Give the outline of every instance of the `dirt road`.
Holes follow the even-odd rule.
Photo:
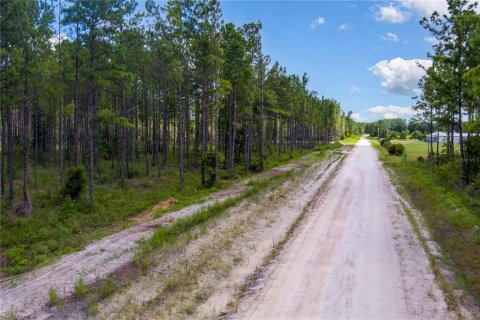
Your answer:
[[[312,204],[307,215],[282,252],[262,276],[263,281],[257,282],[255,290],[240,301],[236,314],[231,318],[250,319],[444,319],[449,317],[443,295],[437,286],[426,255],[413,231],[409,222],[398,206],[397,195],[377,157],[376,152],[366,139],[362,139],[354,149],[327,188]]]

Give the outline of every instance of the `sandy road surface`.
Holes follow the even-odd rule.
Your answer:
[[[65,256],[53,264],[11,279],[0,279],[0,318],[11,312],[15,313],[18,317],[44,318],[50,316],[41,310],[48,301],[48,291],[50,287],[55,288],[61,298],[72,295],[75,281],[81,278],[88,284],[105,277],[128,263],[132,260],[134,251],[140,239],[150,237],[158,226],[171,224],[180,218],[191,215],[214,203],[223,201],[231,197],[239,195],[245,189],[246,181],[245,181],[214,193],[204,202],[186,207],[178,211],[167,213],[159,218],[145,221],[120,232],[106,237],[92,243],[82,250]],[[263,173],[254,176],[254,178],[275,176],[295,168],[300,168],[301,160],[285,165],[279,166]]]
[[[285,248],[270,267],[261,285],[240,302],[237,313],[231,318],[266,319],[444,319],[449,317],[442,293],[437,287],[426,255],[413,232],[407,219],[398,206],[397,196],[382,167],[373,148],[367,140],[362,139],[345,161],[343,165],[324,193],[314,201],[307,216]]]

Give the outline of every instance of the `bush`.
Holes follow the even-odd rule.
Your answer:
[[[395,155],[396,149],[397,144],[396,146],[396,144],[392,144],[390,145],[389,145],[387,149],[389,154],[393,155],[394,153]]]
[[[424,136],[424,135],[421,131],[417,130],[416,130],[412,132],[411,137],[413,139],[423,140]]]
[[[383,145],[387,150],[391,145],[391,142],[389,141],[385,141]]]
[[[87,290],[84,282],[82,278],[78,278],[74,285],[74,294],[77,299],[80,299],[84,297],[86,293]]]
[[[102,298],[106,298],[113,294],[116,288],[115,282],[111,279],[107,279],[102,285],[99,293],[101,297]]]
[[[380,145],[383,146],[384,146],[385,143],[390,142],[388,139],[384,138],[381,138],[383,139],[380,139]]]
[[[68,169],[66,176],[65,183],[62,190],[62,193],[64,197],[68,196],[73,199],[77,199],[85,189],[87,181],[87,176],[86,171],[82,165],[77,167],[72,167]]]
[[[425,162],[425,159],[421,156],[420,155],[417,159],[418,162],[423,163]]]
[[[405,150],[405,148],[403,145],[399,144],[390,144],[387,149],[389,154],[394,155],[395,155],[399,156],[403,154]]]
[[[59,302],[59,298],[56,290],[52,287],[50,287],[49,290],[48,294],[49,296],[49,304],[53,306],[58,304]]]
[[[256,173],[261,171],[260,158],[258,157],[252,157],[250,164],[249,169],[251,172],[255,172]]]
[[[209,150],[205,155],[205,157],[203,161],[205,166],[205,183],[207,187],[212,187],[215,183],[216,178],[215,173],[215,154],[213,150]]]
[[[395,155],[399,156],[403,154],[405,150],[405,147],[403,145],[399,144],[397,144],[395,150]]]

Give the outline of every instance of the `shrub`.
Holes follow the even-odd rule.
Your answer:
[[[423,163],[425,162],[425,159],[421,156],[420,155],[417,159],[418,162]]]
[[[385,141],[383,145],[387,150],[391,145],[391,142],[389,141]]]
[[[250,171],[255,172],[259,172],[261,171],[260,158],[256,157],[252,157],[251,162],[249,168]]]
[[[84,282],[82,278],[80,278],[75,282],[74,287],[74,294],[77,299],[80,299],[84,297],[86,293],[86,287]]]
[[[395,148],[395,155],[399,156],[403,154],[405,150],[405,147],[403,145],[399,144],[397,144]]]
[[[207,187],[210,187],[214,186],[216,178],[215,173],[215,154],[214,150],[211,150],[206,153],[204,161],[205,167],[205,172],[206,180],[205,182]],[[222,153],[219,153],[219,158],[218,160],[219,164],[223,162],[224,158]]]
[[[390,144],[392,145],[388,146],[387,151],[388,149],[388,153],[392,155],[395,154],[396,150],[396,146],[398,145],[394,144]]]
[[[100,289],[100,295],[102,298],[106,298],[114,293],[116,286],[115,287],[115,282],[111,279],[107,279],[102,285]]]
[[[424,138],[424,134],[420,131],[418,130],[416,130],[412,132],[411,137],[412,139],[416,139],[421,140]]]
[[[68,196],[73,199],[77,199],[85,189],[87,181],[87,176],[86,171],[82,165],[77,167],[72,167],[68,169],[66,176],[65,183],[62,190],[62,194],[66,197]]]
[[[53,287],[50,287],[48,292],[49,298],[49,304],[53,306],[53,305],[57,305],[59,303],[59,299],[58,295],[56,291]]]

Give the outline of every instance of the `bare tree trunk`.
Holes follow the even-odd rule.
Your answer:
[[[3,196],[5,193],[5,159],[7,146],[6,129],[6,113],[2,111],[1,116],[1,163],[0,176],[1,174],[0,181],[0,196]],[[0,208],[1,210],[1,205]]]
[[[165,89],[163,105],[163,151],[162,149],[163,155],[163,166],[167,166],[166,165],[168,161],[168,156],[169,136],[168,131],[169,119],[167,89],[168,91],[168,83]]]
[[[214,180],[215,185],[218,185],[219,180],[218,176],[219,162],[219,104],[218,89],[219,91],[218,85],[219,87],[218,78],[218,73],[217,75],[217,82],[215,86],[215,93],[214,98],[215,108],[214,117],[215,125],[214,123],[215,129],[214,127],[215,133],[215,166],[214,170],[215,182]],[[218,72],[217,69],[216,72]]]
[[[207,95],[206,91],[207,87],[206,83],[202,83],[202,120],[201,129],[202,133],[201,150],[201,182],[202,186],[206,186],[205,175],[205,161],[207,142],[207,103],[206,98],[207,100]]]
[[[23,112],[23,151],[24,155],[23,170],[24,173],[23,178],[23,196],[24,206],[23,211],[27,216],[31,216],[32,211],[32,207],[30,195],[29,191],[30,177],[30,159],[29,155],[30,149],[30,125],[29,104],[30,102],[29,91],[28,72],[29,71],[25,70],[24,79],[24,89]],[[25,50],[25,66],[28,66],[29,60],[29,54],[28,50]]]
[[[184,174],[183,151],[183,117],[182,94],[182,88],[181,83],[178,83],[178,140],[178,148],[179,150],[178,154],[179,160],[179,169],[180,187],[180,191],[184,191]]]
[[[148,178],[149,174],[149,169],[148,148],[148,142],[149,138],[148,127],[148,93],[146,89],[145,88],[144,97],[144,119],[145,117],[144,124],[144,157],[146,168],[146,175]]]
[[[13,178],[14,173],[13,169],[14,151],[14,146],[13,125],[12,112],[11,105],[7,104],[6,112],[7,116],[7,155],[8,177],[8,183],[9,195],[8,199],[10,204],[12,204],[14,199]]]
[[[264,112],[264,66],[263,55],[260,51],[261,56],[260,63],[260,78],[261,76],[260,83],[260,129],[259,136],[260,144],[259,148],[260,164],[260,170],[263,171],[264,169],[265,146],[265,135]]]
[[[35,190],[38,191],[38,178],[37,174],[38,160],[38,108],[36,108],[35,113],[35,135],[34,133],[35,141],[34,160],[34,178]]]
[[[197,169],[198,165],[198,155],[199,151],[200,123],[200,109],[198,101],[198,97],[195,100],[195,130],[194,151],[194,165]]]
[[[236,122],[235,124],[236,110],[236,98],[237,100],[236,93],[236,86],[233,91],[233,104],[232,101],[230,102],[229,115],[229,137],[228,160],[228,170],[230,175],[234,175],[234,164],[235,142],[235,131]]]
[[[123,124],[121,127],[121,157],[120,174],[120,178],[123,183],[125,179],[125,170],[127,154],[127,129]],[[126,117],[126,107],[125,94],[123,85],[122,83],[120,90],[120,101],[121,107],[120,105],[121,110],[120,112],[122,117]]]
[[[77,43],[75,51],[75,70],[74,93],[74,133],[73,137],[74,141],[74,162],[75,166],[78,166],[78,162],[79,136],[78,132],[79,114],[79,68],[78,45],[78,41],[79,37],[78,30],[78,24],[77,27]]]
[[[94,98],[93,85],[94,87],[93,68],[93,61],[94,57],[92,52],[93,44],[91,44],[90,60],[89,65],[90,69],[90,73],[88,81],[88,85],[87,89],[88,93],[87,123],[87,135],[88,139],[89,159],[88,165],[89,173],[89,200],[93,203],[94,191],[94,147],[93,120]]]

